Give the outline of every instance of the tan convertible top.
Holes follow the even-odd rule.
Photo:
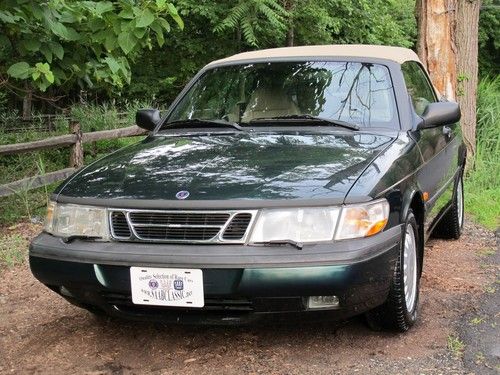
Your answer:
[[[268,49],[240,53],[223,59],[211,62],[208,66],[221,63],[270,58],[309,57],[357,57],[376,58],[390,60],[401,64],[407,61],[420,61],[416,53],[409,49],[400,47],[373,45],[317,45],[315,46],[309,46],[291,47]]]

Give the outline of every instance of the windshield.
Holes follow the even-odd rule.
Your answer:
[[[196,119],[207,120],[223,120],[239,124],[244,126],[265,119],[306,115],[347,122],[362,127],[384,127],[399,129],[394,93],[389,72],[386,66],[371,63],[311,61],[313,62],[275,62],[225,66],[208,70],[197,80],[176,106],[169,117],[168,122]]]

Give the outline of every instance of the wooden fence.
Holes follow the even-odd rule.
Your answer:
[[[26,178],[2,185],[0,185],[0,197],[14,194],[20,191],[24,191],[48,185],[66,178],[79,168],[83,166],[84,157],[83,152],[83,144],[100,140],[115,139],[126,137],[143,135],[148,132],[134,125],[128,127],[110,130],[82,133],[80,124],[73,121],[70,125],[70,134],[51,137],[37,141],[22,143],[4,145],[0,145],[0,156],[30,152],[38,150],[66,147],[70,146],[70,155],[68,168],[44,174]]]

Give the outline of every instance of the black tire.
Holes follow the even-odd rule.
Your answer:
[[[420,241],[417,223],[411,208],[406,219],[400,249],[400,253],[395,268],[388,297],[384,304],[370,311],[365,314],[366,320],[370,328],[377,330],[384,330],[405,332],[416,322],[418,309],[421,262],[419,255]],[[414,280],[415,286],[413,301],[410,309],[408,308],[405,296],[404,262],[405,246],[407,234],[407,229],[411,232],[407,226],[411,226],[413,232],[415,259],[416,275]]]
[[[464,218],[464,196],[462,175],[461,173],[455,185],[452,204],[450,208],[440,220],[434,229],[433,234],[435,237],[447,239],[459,239],[462,233]]]

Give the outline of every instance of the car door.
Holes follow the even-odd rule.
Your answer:
[[[425,231],[428,236],[433,226],[452,200],[454,184],[454,177],[457,171],[459,138],[457,136],[460,131],[459,124],[448,124],[441,126],[417,130],[413,130],[412,135],[419,147],[423,161],[422,167],[417,171],[417,178],[424,196],[426,210]],[[437,95],[431,84],[427,74],[417,61],[409,61],[402,64],[402,71],[415,115],[420,116],[424,113],[427,104],[438,101]]]

